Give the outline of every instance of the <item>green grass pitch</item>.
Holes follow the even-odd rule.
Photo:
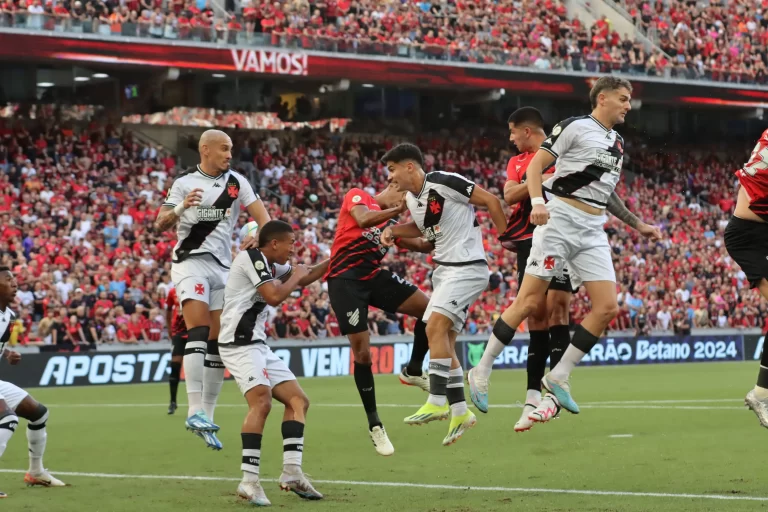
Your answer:
[[[416,410],[427,397],[421,390],[400,385],[396,376],[378,376],[376,382],[380,413],[397,453],[387,459],[376,454],[366,431],[366,421],[352,377],[305,379],[301,382],[312,402],[305,440],[304,468],[327,499],[311,503],[279,491],[276,482],[282,463],[281,406],[276,405],[268,422],[262,450],[262,478],[274,508],[289,511],[385,511],[466,512],[523,510],[542,511],[680,511],[768,510],[768,492],[764,480],[766,432],[743,406],[743,397],[753,384],[757,369],[755,362],[578,368],[572,382],[574,396],[584,408],[578,417],[563,411],[561,418],[519,435],[511,430],[521,411],[515,403],[524,397],[524,371],[496,371],[492,377],[490,413],[478,415],[478,425],[451,447],[440,446],[449,424],[440,422],[420,427],[406,427],[401,420]],[[45,465],[72,487],[60,489],[25,488],[22,475],[28,464],[24,420],[0,462],[0,488],[11,496],[0,502],[0,511],[109,512],[241,511],[251,507],[235,497],[240,461],[240,426],[246,408],[233,382],[227,382],[216,413],[225,450],[214,453],[182,426],[186,409],[183,405],[175,416],[166,416],[167,384],[29,390],[51,410]],[[182,384],[179,399],[186,401]]]

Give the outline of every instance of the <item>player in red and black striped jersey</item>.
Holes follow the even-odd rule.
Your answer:
[[[521,286],[532,245],[533,232],[536,226],[530,222],[531,204],[526,183],[526,172],[528,165],[546,137],[543,118],[537,108],[523,107],[511,114],[508,120],[511,141],[521,153],[509,159],[507,170],[507,179],[504,189],[504,200],[513,208],[505,231],[499,238],[505,248],[517,253],[518,271],[518,287]],[[562,278],[553,278],[544,303],[528,319],[530,338],[527,365],[527,394],[522,416],[515,426],[516,433],[529,430],[534,423],[527,417],[541,402],[541,380],[545,373],[548,356],[552,368],[556,365],[570,341],[568,322],[572,287],[567,271]],[[491,365],[503,349],[503,344],[493,348],[490,343],[475,373],[482,372],[485,366]],[[554,172],[554,166],[544,172]],[[482,412],[484,407],[477,406]]]
[[[746,275],[752,288],[757,288],[763,297],[768,299],[768,129],[761,136],[753,150],[748,162],[736,172],[741,186],[738,192],[736,207],[725,231],[724,238],[726,250]],[[763,350],[756,386],[745,397],[745,404],[754,411],[763,427],[768,428],[768,350]]]
[[[168,410],[169,415],[174,414],[177,408],[177,393],[186,342],[188,338],[186,325],[183,317],[175,287],[169,291],[167,298],[166,311],[166,323],[172,342],[172,356],[170,364],[170,374],[169,378],[170,394],[170,404]]]
[[[414,331],[414,342],[410,362],[402,370],[399,377],[403,384],[417,386],[428,391],[428,380],[422,369],[428,346],[425,324],[421,321],[429,300],[416,286],[381,266],[388,249],[381,244],[380,237],[384,228],[395,223],[394,219],[405,210],[404,193],[398,191],[396,186],[391,185],[374,197],[359,188],[352,188],[345,196],[338,218],[336,232],[331,251],[330,264],[326,276],[330,301],[341,331],[350,341],[354,357],[354,377],[368,419],[370,435],[378,454],[389,455],[395,452],[377,412],[370,349],[370,337],[368,329],[368,310],[370,305],[391,314],[400,313],[418,318]],[[404,248],[420,252],[432,252],[433,245],[422,239],[404,239],[397,244]]]

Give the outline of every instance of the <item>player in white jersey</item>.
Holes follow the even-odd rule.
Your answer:
[[[442,442],[446,446],[453,443],[476,422],[475,416],[467,407],[464,394],[463,370],[455,353],[455,341],[466,320],[468,309],[488,286],[489,273],[483,243],[482,231],[477,220],[473,205],[487,208],[499,233],[503,233],[506,228],[506,218],[500,200],[471,181],[455,173],[437,172],[425,173],[423,169],[423,157],[419,148],[411,144],[400,144],[385,154],[381,160],[390,173],[389,180],[406,193],[406,203],[413,219],[411,223],[384,228],[381,238],[383,245],[392,246],[396,238],[419,238],[423,236],[435,245],[433,260],[437,266],[432,275],[433,292],[424,315],[430,351],[429,375],[430,393],[427,403],[414,414],[404,419],[406,424],[422,424],[451,417],[449,432]]]
[[[309,401],[287,364],[273,353],[266,343],[267,306],[278,306],[298,287],[306,286],[322,277],[328,267],[329,259],[309,269],[303,265],[292,268],[288,263],[293,253],[296,240],[292,225],[275,219],[262,226],[259,232],[259,247],[239,252],[234,261],[226,285],[226,294],[219,345],[222,358],[244,396],[249,408],[242,429],[242,463],[243,479],[237,488],[238,495],[259,506],[270,505],[259,480],[262,436],[273,398],[286,405],[281,429],[283,440],[283,471],[279,479],[280,489],[293,491],[302,498],[315,500],[324,498],[306,478],[301,468],[303,451],[304,431]]]
[[[260,226],[269,221],[269,215],[259,197],[245,178],[230,169],[232,142],[226,134],[217,130],[208,130],[201,135],[199,146],[201,163],[194,169],[178,177],[174,182],[158,215],[155,226],[160,231],[166,231],[178,222],[177,241],[172,254],[172,276],[188,333],[184,356],[184,366],[188,401],[187,428],[192,430],[214,449],[223,448],[215,433],[220,428],[213,422],[215,405],[223,383],[224,370],[217,344],[227,274],[231,261],[232,234],[242,205]],[[251,236],[247,244],[256,244]]]
[[[573,413],[579,413],[579,408],[570,395],[569,376],[572,370],[598,341],[599,337],[618,312],[615,272],[607,236],[603,228],[606,220],[605,211],[609,204],[626,214],[630,214],[614,191],[620,177],[624,150],[623,139],[612,127],[623,122],[630,108],[631,84],[624,79],[607,76],[597,80],[590,93],[593,111],[590,116],[571,118],[556,125],[533,158],[527,170],[528,188],[532,205],[531,221],[538,226],[534,232],[531,253],[527,263],[526,276],[515,300],[496,322],[486,350],[496,350],[499,345],[508,345],[518,327],[544,299],[552,278],[563,275],[564,266],[568,266],[572,277],[583,282],[592,304],[592,310],[575,330],[570,344],[559,362],[542,380],[542,388],[548,392],[540,404],[529,416],[531,420],[544,422],[555,416],[561,406]],[[660,229],[646,224],[632,215],[633,220],[624,220],[643,235],[653,240],[661,239]],[[556,161],[556,171],[543,185],[555,198],[545,204],[542,190],[542,171]],[[471,392],[487,393],[487,379],[474,374],[468,376]]]
[[[18,425],[19,417],[27,420],[27,433],[30,467],[23,480],[29,486],[61,487],[67,485],[54,477],[43,467],[42,460],[45,450],[47,437],[46,424],[49,415],[46,407],[35,400],[25,391],[11,383],[0,380],[0,456],[1,458]],[[16,316],[10,308],[18,289],[16,280],[9,268],[4,266],[0,270],[0,355],[12,365],[20,364],[21,354],[6,348]],[[7,494],[0,492],[0,498],[6,498]]]

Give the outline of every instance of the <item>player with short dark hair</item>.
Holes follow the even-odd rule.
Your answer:
[[[406,209],[404,194],[390,184],[386,189],[373,197],[362,189],[352,188],[345,196],[339,213],[329,266],[326,277],[331,305],[336,314],[342,334],[348,336],[354,356],[354,379],[367,415],[369,435],[378,454],[389,456],[395,452],[378,414],[370,350],[370,336],[367,322],[369,305],[390,313],[400,313],[418,318],[414,330],[414,342],[410,361],[401,371],[399,378],[403,384],[416,386],[428,392],[429,384],[422,367],[428,348],[426,326],[421,319],[430,300],[414,285],[388,270],[381,268],[381,263],[388,250],[380,241],[383,228],[397,223],[393,220]],[[403,247],[421,252],[431,252],[433,245],[422,239],[406,239],[397,242]]]
[[[614,190],[620,178],[624,151],[624,140],[613,128],[623,122],[630,108],[631,86],[626,80],[602,76],[594,85],[589,97],[594,107],[592,115],[570,118],[557,124],[529,163],[527,171],[527,186],[532,206],[530,219],[537,226],[533,235],[531,253],[526,266],[526,276],[515,300],[497,320],[486,350],[510,343],[518,327],[543,301],[553,278],[563,276],[567,264],[572,280],[584,282],[593,309],[575,329],[572,340],[558,363],[542,380],[542,388],[548,392],[539,405],[528,417],[533,421],[546,421],[556,415],[561,406],[575,414],[580,410],[570,394],[569,377],[572,370],[592,348],[618,311],[615,271],[607,236],[603,228],[606,220],[605,211],[610,206],[620,213],[620,218],[652,241],[661,238],[658,228],[643,223],[628,211]],[[487,394],[487,380],[470,378],[470,387]],[[542,172],[556,161],[556,171],[542,184]],[[549,202],[544,201],[542,187],[555,197]]]
[[[725,245],[729,254],[745,273],[752,288],[757,288],[764,298],[768,300],[768,130],[765,130],[759,139],[746,164],[736,172],[740,184],[734,213],[726,228],[724,236]],[[755,387],[746,394],[745,403],[757,416],[762,426],[768,428],[768,350],[763,349],[758,377]]]
[[[231,247],[233,231],[242,205],[261,227],[269,221],[269,216],[263,203],[246,178],[230,169],[232,154],[232,141],[226,133],[218,130],[207,130],[201,136],[199,142],[200,165],[175,179],[158,214],[154,227],[159,231],[166,231],[178,223],[177,242],[172,252],[172,278],[180,300],[188,335],[183,358],[188,399],[187,428],[203,439],[210,448],[219,450],[223,447],[216,434],[220,427],[213,422],[216,402],[224,381],[224,370],[217,344],[227,276],[232,257]],[[254,237],[247,237],[242,249],[257,245]]]
[[[457,174],[439,171],[427,173],[423,170],[423,159],[420,149],[412,144],[400,144],[385,154],[381,160],[389,172],[389,181],[406,193],[405,199],[413,221],[407,224],[386,227],[381,237],[383,245],[392,246],[397,238],[425,238],[435,246],[433,261],[437,265],[432,274],[433,292],[423,317],[426,327],[430,351],[429,375],[430,393],[427,403],[414,414],[406,418],[404,423],[417,425],[451,417],[449,431],[442,443],[446,446],[452,444],[476,423],[476,416],[467,408],[464,392],[464,380],[463,371],[455,352],[456,337],[465,324],[469,308],[487,287],[490,274],[483,244],[483,235],[474,210],[475,205],[487,208],[499,233],[506,229],[507,221],[500,200],[471,181]]]
[[[244,396],[249,408],[242,427],[242,463],[243,479],[238,487],[237,494],[257,506],[271,505],[259,481],[262,437],[266,420],[270,412],[273,398],[285,405],[281,430],[283,438],[283,471],[279,479],[280,489],[293,491],[302,498],[315,500],[323,498],[304,475],[301,467],[304,448],[304,431],[309,400],[286,363],[272,352],[266,343],[267,304],[276,308],[298,287],[304,287],[317,280],[327,271],[329,259],[310,268],[300,265],[293,267],[288,262],[293,255],[296,239],[292,226],[284,221],[274,220],[262,225],[258,237],[260,247],[242,251],[235,257],[227,281],[219,345],[222,358]]]
[[[520,153],[510,158],[507,168],[507,181],[504,188],[504,200],[513,207],[506,230],[499,238],[505,248],[517,253],[517,269],[518,287],[522,284],[531,250],[535,225],[530,222],[531,205],[526,180],[526,173],[528,165],[546,138],[543,116],[534,107],[521,107],[507,118],[511,141]],[[528,417],[541,403],[541,381],[546,371],[547,358],[550,357],[550,369],[556,366],[570,341],[568,321],[570,301],[573,289],[567,270],[552,280],[543,301],[528,319],[528,328],[530,337],[527,360],[527,378],[526,397],[521,417],[513,427],[516,432],[528,431],[535,423]],[[478,365],[469,371],[470,397],[477,408],[485,414],[488,410],[488,396],[472,384],[480,382],[479,388],[487,390],[489,377],[495,360],[501,353],[506,345],[500,344],[489,345]],[[554,171],[554,164],[544,171],[546,175]]]
[[[27,420],[27,435],[30,466],[24,478],[25,483],[29,486],[61,487],[67,485],[54,477],[44,467],[42,461],[46,446],[47,436],[46,424],[49,416],[47,408],[38,402],[22,389],[9,382],[0,381],[0,456],[1,458],[18,425],[19,417]],[[12,366],[21,363],[21,354],[6,348],[16,316],[10,308],[18,290],[18,284],[9,267],[0,265],[0,357],[4,357]],[[7,494],[0,492],[0,498],[6,498]]]
[[[169,385],[170,391],[170,404],[168,410],[169,415],[174,414],[177,408],[177,393],[185,348],[188,336],[177,294],[174,287],[169,292],[166,299],[166,322],[171,339],[172,345],[172,355],[170,365]]]

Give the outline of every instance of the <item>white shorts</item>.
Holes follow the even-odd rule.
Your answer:
[[[457,333],[461,331],[467,318],[469,308],[488,286],[490,273],[488,267],[482,263],[463,266],[450,266],[440,265],[433,271],[432,278],[433,291],[430,300],[423,316],[423,322],[427,322],[432,312],[437,312],[453,320],[453,330]]]
[[[219,352],[224,364],[235,379],[243,395],[256,386],[263,385],[273,388],[283,382],[297,380],[284,361],[274,354],[268,346],[262,343],[246,345],[219,344]]]
[[[0,381],[0,400],[4,400],[11,410],[15,410],[18,406],[28,395],[26,391],[11,383],[4,381]]]
[[[209,307],[209,311],[223,310],[225,289],[228,274],[228,270],[220,266],[213,257],[206,255],[196,257],[191,257],[179,263],[173,263],[171,269],[171,277],[176,289],[177,296],[181,303],[190,299],[205,302]]]
[[[546,204],[550,217],[548,223],[534,229],[531,253],[526,266],[526,273],[547,280],[557,277],[563,276],[567,265],[573,289],[577,289],[582,282],[605,281],[616,281],[611,249],[603,226],[607,220],[605,215],[595,216],[582,211],[556,198]]]

